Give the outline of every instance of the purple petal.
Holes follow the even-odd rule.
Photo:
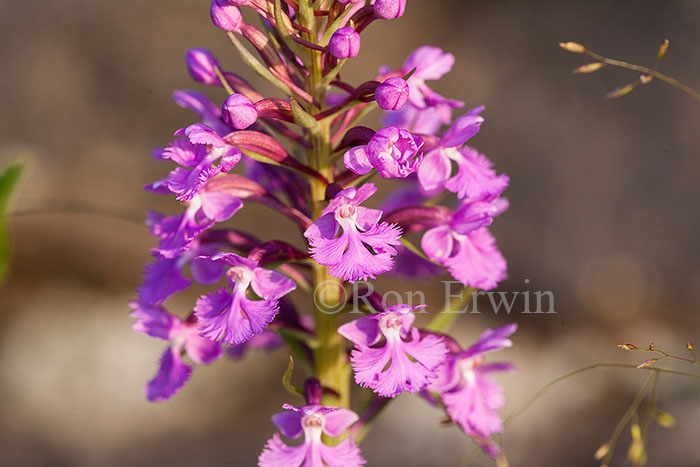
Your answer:
[[[461,357],[472,357],[472,356],[512,346],[512,341],[507,338],[517,330],[517,323],[512,323],[493,329],[488,329],[482,333],[478,340],[463,353]]]
[[[430,152],[425,156],[417,170],[418,179],[422,189],[428,193],[432,193],[442,188],[450,176],[452,169],[452,165],[448,157],[446,157],[441,149],[437,149]]]
[[[194,167],[200,163],[205,158],[207,154],[206,148],[200,145],[193,144],[185,139],[177,138],[167,147],[162,150],[161,155],[162,158],[171,160],[184,167]]]
[[[506,262],[495,243],[495,239],[486,228],[481,228],[461,237],[458,241],[459,251],[452,257],[443,263],[448,266],[453,277],[465,285],[484,290],[495,288],[498,283],[506,277]]]
[[[258,467],[300,467],[304,461],[309,447],[306,443],[298,446],[288,446],[282,441],[278,434],[274,434],[268,441],[258,459]],[[304,467],[317,467],[307,462]]]
[[[187,127],[183,130],[179,130],[175,135],[184,134],[192,143],[200,145],[210,145],[216,147],[225,147],[229,145],[209,126],[201,123],[197,123]]]
[[[424,388],[431,380],[437,376],[435,370],[445,360],[448,350],[442,338],[429,335],[420,340],[416,329],[410,342],[396,341],[387,341],[387,346],[380,348],[360,347],[352,352],[351,360],[355,373],[355,380],[360,386],[372,388],[375,392],[384,397],[394,397],[404,391],[414,393]]]
[[[347,439],[334,446],[330,446],[323,444],[319,444],[320,456],[323,463],[319,464],[309,464],[309,467],[360,467],[365,465],[366,461],[363,457],[359,448],[352,440]]]
[[[369,173],[373,168],[368,158],[366,150],[366,146],[358,146],[344,153],[344,163],[346,168],[357,174],[363,175]]]
[[[304,233],[304,235],[307,239],[330,238],[336,238],[340,228],[335,219],[334,213],[330,212],[321,216],[315,221],[311,225]]]
[[[410,79],[423,80],[437,80],[450,71],[454,63],[455,59],[453,55],[449,53],[445,53],[439,47],[429,46],[422,46],[413,52],[405,61],[402,68],[404,72],[408,72],[417,67],[417,69]]]
[[[161,358],[159,369],[155,377],[147,383],[145,390],[147,399],[152,402],[158,402],[167,400],[180,390],[189,379],[192,371],[192,367],[184,363],[178,350],[173,347],[168,347]]]
[[[254,277],[251,283],[254,292],[260,297],[266,300],[274,299],[278,299],[290,292],[296,288],[295,282],[282,274],[268,269],[260,268],[254,269]]]
[[[463,235],[477,229],[491,225],[494,216],[497,211],[497,206],[490,202],[477,201],[473,202],[468,201],[463,203],[454,211],[453,216],[450,222],[450,228],[459,234]]]
[[[213,192],[205,192],[200,193],[202,205],[202,210],[206,217],[217,222],[222,222],[227,220],[243,207],[243,202],[239,199],[228,194]]]
[[[220,263],[227,265],[231,267],[243,267],[252,271],[256,268],[258,263],[255,261],[245,258],[233,253],[219,253],[211,257],[200,257],[201,260],[206,258],[213,262]]]
[[[202,364],[208,364],[220,358],[224,352],[220,343],[193,333],[188,336],[185,342],[185,349],[187,354],[195,363]]]
[[[163,308],[159,306],[150,306],[135,302],[131,302],[130,305],[132,309],[130,316],[137,318],[132,327],[135,332],[146,334],[152,337],[168,340],[172,338],[173,333],[180,327],[181,323],[179,318],[169,313]]]
[[[457,194],[459,198],[467,198],[478,199],[486,197],[496,197],[503,193],[509,182],[509,178],[505,175],[497,175],[492,168],[492,163],[483,155],[471,148],[465,147],[459,153],[461,157],[456,158],[459,172],[445,183],[445,187],[449,190]]]
[[[381,336],[376,316],[365,316],[345,324],[339,327],[337,332],[345,338],[358,345],[369,347],[377,343]]]
[[[179,258],[160,258],[149,264],[144,267],[144,275],[143,283],[138,290],[138,297],[140,302],[144,304],[154,304],[161,303],[173,294],[190,286],[193,282],[182,275]]]
[[[274,318],[278,311],[277,301],[271,300],[251,301],[235,290],[232,297],[224,289],[220,289],[215,292],[200,297],[195,308],[195,313],[199,321],[202,335],[216,341],[221,340],[227,344],[240,344],[246,341],[256,334],[260,334]]]
[[[193,277],[199,284],[206,285],[216,284],[220,279],[223,273],[224,269],[222,265],[206,259],[200,258],[194,258],[190,264],[190,269]]]
[[[428,257],[434,261],[442,264],[449,259],[452,254],[454,247],[454,238],[448,226],[440,226],[428,230],[423,236],[421,242],[421,247]]]
[[[276,414],[271,417],[273,423],[277,426],[281,433],[283,435],[288,438],[297,438],[304,432],[301,424],[301,420],[303,416],[303,412],[298,411],[287,410]]]
[[[452,125],[446,130],[441,139],[440,145],[446,148],[459,147],[479,132],[480,127],[485,119],[477,114],[485,108],[481,106],[467,112],[466,114],[456,119]]]
[[[489,378],[475,371],[473,382],[464,385],[461,389],[443,394],[442,397],[451,418],[460,425],[467,434],[485,438],[503,430],[502,420],[496,411],[503,406],[505,401],[503,389]]]
[[[325,415],[326,422],[324,431],[328,436],[333,437],[339,436],[349,428],[354,423],[360,418],[355,412],[344,408],[342,408],[330,412]]]

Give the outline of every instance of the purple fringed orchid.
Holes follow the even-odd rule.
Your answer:
[[[490,440],[491,435],[503,431],[503,423],[497,411],[504,405],[504,390],[489,377],[493,371],[505,371],[515,369],[511,363],[485,363],[485,353],[512,346],[512,342],[508,337],[516,331],[518,325],[514,323],[497,328],[486,330],[472,346],[465,350],[451,353],[445,363],[438,370],[439,377],[431,382],[426,391],[440,395],[449,416],[491,456],[496,457],[500,451],[497,445]]]
[[[173,294],[189,287],[193,281],[183,275],[183,268],[189,264],[193,279],[198,283],[204,285],[210,285],[218,282],[223,272],[223,265],[198,257],[214,254],[216,250],[211,247],[201,246],[194,246],[178,257],[168,258],[157,257],[154,261],[144,267],[143,282],[138,291],[138,298],[140,303],[150,305],[162,303]]]
[[[385,127],[372,136],[367,145],[357,146],[344,153],[344,161],[346,168],[357,174],[365,175],[375,168],[383,178],[405,178],[416,170],[420,165],[422,158],[419,151],[423,143],[422,139],[405,130],[394,127]]]
[[[162,307],[144,305],[137,302],[131,302],[132,311],[131,316],[138,319],[133,323],[134,331],[158,338],[170,341],[170,346],[166,349],[161,358],[159,369],[155,377],[147,383],[145,390],[147,399],[152,402],[165,401],[177,393],[189,379],[194,366],[184,362],[182,355],[183,351],[196,364],[209,364],[222,356],[223,351],[221,345],[199,335],[197,323],[193,314],[185,321],[165,311]]]
[[[320,264],[328,266],[330,274],[338,278],[352,282],[358,280],[374,279],[375,275],[389,271],[393,266],[393,257],[397,253],[394,247],[400,243],[401,230],[396,225],[380,222],[382,211],[363,207],[359,205],[376,192],[375,184],[367,183],[358,188],[348,188],[338,193],[323,211],[321,216],[303,233],[310,243],[310,251],[314,259]]]
[[[334,407],[328,407],[317,405],[310,405],[299,408],[286,404],[282,407],[286,410],[271,417],[272,421],[279,429],[283,436],[294,439],[304,435],[303,444],[296,446],[290,446],[284,443],[279,434],[275,434],[267,443],[258,460],[258,467],[339,467],[362,467],[366,462],[356,444],[351,439],[346,439],[333,446],[325,445],[321,439],[324,434],[332,438],[340,436],[348,427],[358,420],[357,414],[347,409]]]
[[[194,198],[200,192],[209,179],[221,173],[229,172],[240,161],[242,154],[240,149],[226,142],[211,128],[201,123],[197,123],[176,132],[175,136],[185,136],[187,139],[177,139],[168,147],[157,153],[157,157],[174,161],[181,166],[173,170],[166,179],[155,183],[154,186],[166,184],[169,190],[177,195],[177,199],[181,201],[188,201]]]
[[[494,197],[500,195],[508,185],[509,180],[506,175],[497,175],[492,168],[492,164],[486,157],[469,147],[460,148],[479,131],[481,123],[485,120],[479,115],[484,109],[483,105],[470,110],[456,120],[445,132],[437,144],[426,155],[423,162],[418,169],[417,173],[421,188],[429,195],[433,195],[444,189],[454,192],[460,198],[480,199],[486,197]],[[452,165],[453,161],[457,166],[457,173],[452,177]]]
[[[278,299],[295,289],[296,285],[292,280],[278,272],[258,266],[258,262],[232,253],[221,253],[207,259],[230,266],[226,274],[232,292],[222,288],[199,298],[195,307],[195,313],[199,321],[202,335],[217,341],[222,341],[227,344],[240,344],[263,332],[279,311]],[[255,300],[248,297],[247,292],[250,287],[261,300]]]
[[[243,205],[241,200],[229,194],[213,190],[209,192],[206,188],[193,197],[188,203],[187,207],[183,213],[179,215],[167,217],[150,211],[147,223],[152,234],[159,238],[158,247],[152,251],[166,258],[174,258],[180,256],[189,248],[196,237],[211,227],[217,222],[222,222],[232,217]]]
[[[430,259],[448,268],[453,277],[467,286],[485,290],[493,289],[506,275],[506,262],[496,244],[495,239],[487,228],[496,216],[507,209],[507,200],[499,198],[492,201],[465,202],[454,212],[449,222],[426,231],[421,241],[422,249]]]
[[[382,313],[363,317],[341,326],[337,332],[357,345],[351,356],[352,366],[355,372],[355,380],[359,385],[370,388],[383,397],[394,397],[404,391],[414,393],[424,388],[438,374],[434,371],[444,362],[448,349],[442,337],[431,335],[421,336],[418,329],[412,327],[415,317],[408,305],[399,304],[388,308]],[[379,344],[383,337],[384,343]]]

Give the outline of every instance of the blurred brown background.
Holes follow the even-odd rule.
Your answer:
[[[614,345],[625,340],[681,353],[688,339],[700,344],[700,241],[700,104],[678,90],[656,81],[619,100],[606,101],[603,94],[636,78],[633,72],[606,68],[590,76],[573,76],[570,69],[588,62],[585,57],[561,52],[556,43],[573,39],[612,57],[650,65],[663,38],[672,41],[661,70],[700,89],[700,1],[444,1],[410,0],[404,19],[377,23],[363,36],[363,51],[345,75],[355,83],[385,63],[397,67],[412,50],[423,44],[438,45],[457,56],[455,68],[434,88],[471,106],[485,104],[486,123],[473,143],[511,176],[510,209],[493,228],[511,268],[500,290],[551,290],[555,294],[557,315],[465,315],[457,332],[466,343],[487,327],[515,320],[521,324],[512,349],[493,356],[515,361],[520,373],[500,377],[508,393],[507,414],[520,407],[539,387],[560,374],[595,361],[639,362],[648,356],[619,352]],[[287,357],[283,351],[196,368],[191,382],[167,404],[147,404],[141,388],[154,372],[163,343],[131,332],[128,307],[153,241],[142,226],[108,217],[82,214],[19,214],[13,221],[16,246],[12,275],[0,291],[0,464],[34,466],[211,465],[252,466],[274,428],[268,419],[288,399],[279,382]],[[147,208],[175,212],[176,202],[142,192],[140,186],[163,176],[170,165],[151,160],[151,148],[167,143],[174,130],[193,121],[193,116],[170,102],[173,89],[202,89],[189,81],[182,54],[193,45],[211,48],[228,68],[250,77],[220,31],[209,25],[207,0],[130,1],[46,0],[31,2],[0,0],[0,163],[20,155],[31,163],[16,204],[19,211],[90,204],[138,220]],[[506,447],[512,466],[596,466],[592,454],[609,436],[647,375],[628,370],[597,370],[562,383],[507,427]],[[455,466],[473,445],[454,428],[437,428],[442,416],[418,398],[399,397],[362,447],[371,466]],[[677,417],[675,429],[651,428],[648,450],[651,466],[700,466],[700,384],[669,375],[660,382],[661,407]],[[289,223],[270,224],[269,212],[254,205],[234,217],[239,227],[257,229],[264,221],[267,239],[288,233]],[[424,288],[432,302],[441,302],[440,284],[408,281],[401,287]],[[613,465],[625,465],[626,434]],[[172,308],[183,314],[193,304],[183,297]],[[489,465],[486,459],[477,456],[475,465]],[[221,100],[220,90],[205,91]]]

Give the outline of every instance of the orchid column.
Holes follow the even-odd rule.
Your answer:
[[[452,112],[464,104],[435,93],[427,83],[450,71],[455,57],[436,47],[421,46],[396,69],[384,67],[367,81],[354,85],[343,80],[340,69],[360,52],[360,33],[374,22],[403,16],[406,0],[212,0],[209,14],[247,65],[279,91],[281,97],[265,97],[250,83],[224,67],[210,51],[196,47],[185,54],[188,71],[195,82],[220,88],[220,106],[197,91],[175,91],[175,103],[198,114],[200,121],[175,132],[175,141],[153,153],[157,159],[177,164],[167,177],[144,188],[157,194],[171,195],[183,204],[182,213],[170,216],[149,212],[148,225],[158,241],[133,308],[134,330],[168,341],[157,375],[147,384],[147,399],[161,402],[179,392],[197,364],[210,364],[225,354],[238,360],[250,349],[273,349],[285,344],[298,367],[306,371],[303,387],[292,383],[291,365],[284,382],[292,397],[305,397],[305,405],[283,405],[286,411],[271,417],[285,438],[304,437],[304,444],[289,447],[278,434],[269,440],[259,459],[259,466],[353,467],[366,463],[357,445],[378,413],[399,393],[418,393],[445,410],[445,414],[491,456],[501,455],[491,436],[502,429],[497,411],[503,403],[502,389],[489,378],[492,372],[510,368],[508,364],[484,363],[484,353],[509,346],[514,326],[485,331],[477,343],[465,348],[435,325],[419,326],[411,306],[384,304],[379,293],[370,294],[357,310],[347,284],[371,280],[381,274],[436,275],[446,271],[466,287],[490,289],[505,277],[506,263],[487,228],[508,205],[502,195],[509,177],[495,173],[488,158],[464,144],[480,131],[483,107],[475,107],[452,121]],[[259,204],[298,226],[283,239],[264,239],[265,229],[249,233],[236,229],[236,211]],[[165,310],[168,297],[195,285],[202,288],[200,297],[182,318]],[[372,207],[378,188],[370,179],[376,177],[401,181],[380,207]],[[366,115],[381,108],[385,113],[385,126],[377,131],[359,124]],[[352,374],[365,402],[353,412],[350,399]],[[242,21],[241,6],[249,7],[262,19],[260,28]],[[301,292],[309,293],[314,309],[298,309],[293,298]],[[427,307],[435,314],[442,306]]]

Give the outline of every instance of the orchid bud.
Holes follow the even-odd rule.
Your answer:
[[[407,83],[404,79],[397,77],[393,77],[386,80],[375,89],[375,98],[379,106],[384,110],[389,110],[396,111],[401,109],[407,101],[409,96],[409,87]]]
[[[185,53],[186,65],[193,80],[208,85],[218,85],[220,82],[215,69],[220,69],[220,65],[215,57],[209,50],[202,48],[192,48]]]
[[[320,405],[323,393],[321,384],[318,379],[314,378],[309,378],[304,385],[304,391],[306,400],[308,405]]]
[[[342,59],[356,57],[359,52],[361,39],[359,34],[351,27],[343,27],[345,28],[338,29],[332,36],[329,42],[329,51],[336,59]]]
[[[404,14],[406,5],[406,0],[376,0],[374,7],[374,11],[377,16],[384,19],[394,19],[400,17]]]
[[[222,106],[222,117],[226,124],[236,129],[241,130],[249,127],[258,119],[258,113],[251,101],[245,95],[236,93],[229,96],[224,102]]]
[[[239,28],[242,21],[242,16],[240,11],[236,4],[226,0],[212,0],[211,4],[210,13],[211,18],[215,26],[227,31],[238,31]]]

